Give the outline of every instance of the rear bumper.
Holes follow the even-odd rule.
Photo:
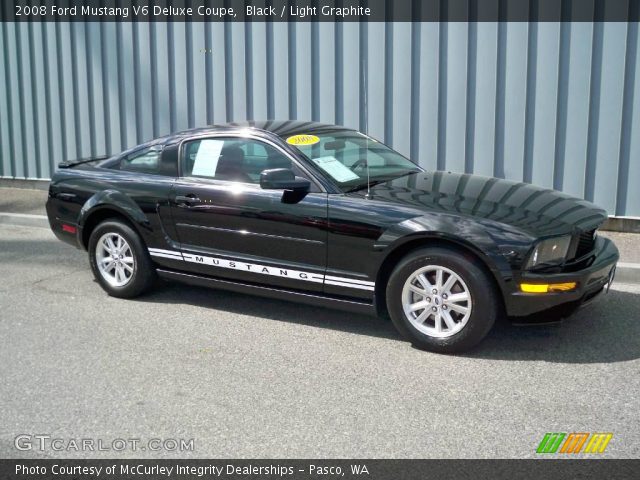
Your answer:
[[[571,273],[544,274],[522,273],[514,278],[513,291],[505,296],[505,307],[509,316],[518,317],[526,316],[565,305],[570,309],[574,309],[596,297],[609,282],[619,257],[618,248],[608,239],[599,236],[597,240],[595,253],[588,267]],[[519,290],[520,283],[565,283],[568,282],[577,282],[576,290],[566,292],[548,293],[524,293]]]
[[[50,227],[52,231],[58,239],[77,248],[82,248],[81,240],[81,228],[76,222],[64,221],[57,216],[60,209],[59,205],[54,204],[60,200],[49,198],[46,204],[46,211]]]

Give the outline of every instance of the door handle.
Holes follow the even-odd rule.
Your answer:
[[[193,205],[197,205],[203,202],[199,198],[192,194],[188,194],[190,195],[176,195],[175,200],[176,204],[182,205],[181,204],[189,206]]]

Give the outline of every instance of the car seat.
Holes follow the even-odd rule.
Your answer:
[[[244,153],[241,148],[234,146],[229,146],[222,149],[218,162],[215,175],[216,179],[242,182],[249,183],[254,183],[251,177],[243,170],[244,158]]]
[[[275,150],[269,150],[266,165],[266,169],[270,169],[283,168],[290,169],[292,168],[292,164],[291,160],[281,153]]]

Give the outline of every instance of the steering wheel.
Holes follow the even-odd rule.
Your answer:
[[[367,166],[367,160],[364,158],[360,158],[362,159],[357,160],[354,164],[349,167],[352,171],[354,171],[359,168],[362,168]]]

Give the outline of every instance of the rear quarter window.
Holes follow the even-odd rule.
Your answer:
[[[123,171],[128,171],[153,174],[161,174],[160,169],[160,160],[161,150],[157,149],[150,149],[142,152],[137,152],[129,155],[121,159],[119,169]]]

